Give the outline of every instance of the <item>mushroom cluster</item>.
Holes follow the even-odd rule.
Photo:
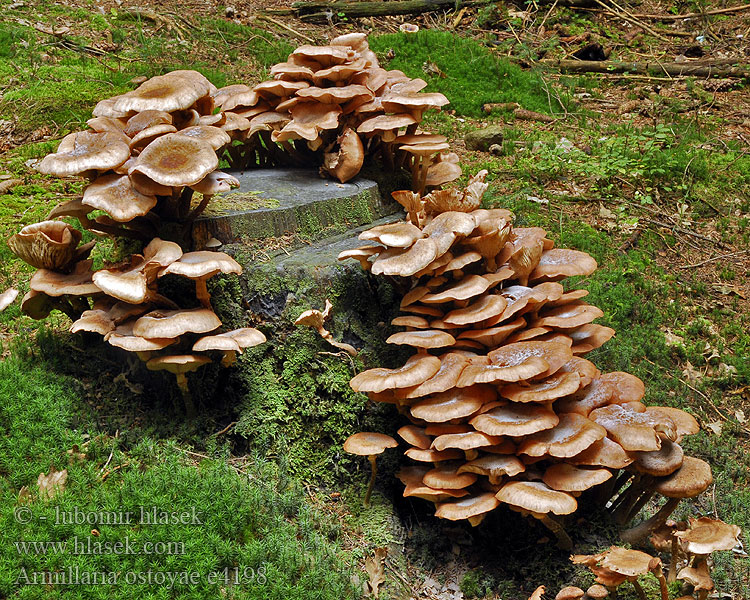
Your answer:
[[[401,71],[382,69],[363,32],[338,36],[325,46],[302,45],[291,53],[286,62],[274,65],[270,71],[272,79],[251,87],[242,84],[223,87],[211,94],[215,103],[238,130],[237,138],[243,142],[227,148],[227,159],[234,168],[262,167],[284,165],[300,166],[319,165],[322,173],[345,183],[358,174],[366,158],[379,160],[385,169],[407,168],[412,172],[414,189],[424,190],[424,186],[438,186],[456,179],[461,174],[457,155],[449,152],[446,137],[416,132],[424,112],[448,104],[447,98],[439,93],[419,93],[428,85],[423,79],[411,79]]]
[[[10,248],[33,265],[47,264],[49,268],[40,267],[30,280],[30,290],[22,301],[22,312],[36,319],[46,318],[53,309],[61,310],[73,320],[71,333],[88,332],[99,334],[111,345],[136,354],[150,370],[165,370],[175,374],[189,414],[194,413],[185,375],[212,361],[203,352],[221,352],[223,366],[229,366],[243,349],[263,343],[266,337],[257,329],[246,328],[220,333],[221,322],[212,309],[205,280],[220,273],[240,274],[241,266],[224,252],[197,251],[184,253],[178,244],[156,238],[146,245],[142,254],[134,254],[127,261],[92,271],[92,260],[85,259],[92,245],[76,247],[81,233],[62,221],[48,221],[25,228],[9,240]],[[181,302],[191,304],[200,303],[199,307],[182,307],[159,291],[159,281],[170,274],[195,281],[196,300],[180,298]],[[52,260],[53,250],[59,255],[71,255],[70,259]],[[63,240],[68,244],[66,253],[59,250]]]
[[[123,236],[146,241],[163,234],[169,224],[178,223],[183,230],[171,234],[178,239],[189,232],[190,224],[207,206],[213,195],[240,185],[234,177],[218,170],[219,156],[236,137],[236,124],[222,112],[214,113],[216,87],[197,71],[175,71],[147,80],[135,90],[100,101],[93,110],[93,118],[88,121],[89,130],[72,133],[62,139],[56,152],[43,158],[36,167],[40,172],[60,177],[81,176],[90,180],[81,198],[70,201],[54,209],[48,218],[71,217],[78,219],[82,227],[95,233]],[[192,207],[194,191],[202,195],[201,201]]]
[[[603,311],[585,301],[587,290],[562,287],[561,279],[592,274],[598,265],[588,253],[555,247],[542,228],[513,227],[509,210],[480,208],[487,172],[481,170],[464,189],[437,190],[425,196],[407,190],[392,193],[408,214],[407,220],[374,227],[359,236],[370,244],[341,254],[339,259],[354,258],[374,274],[407,278],[409,289],[400,302],[403,314],[391,322],[405,330],[391,335],[386,342],[417,349],[400,368],[374,368],[356,375],[350,383],[354,391],[367,393],[374,402],[393,403],[409,422],[397,431],[408,447],[404,454],[415,463],[397,474],[406,487],[404,494],[434,501],[438,518],[469,520],[474,526],[501,504],[538,519],[557,534],[561,546],[570,547],[570,539],[555,515],[569,515],[578,509],[579,496],[626,516],[626,523],[656,491],[670,499],[654,520],[643,524],[638,533],[644,537],[664,520],[682,498],[701,493],[711,482],[710,467],[701,460],[684,456],[678,442],[699,428],[694,418],[679,409],[643,405],[644,383],[625,372],[602,373],[583,355],[607,342],[616,332],[593,322]]]

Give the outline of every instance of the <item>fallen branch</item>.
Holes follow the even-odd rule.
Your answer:
[[[516,118],[520,120],[536,121],[541,122],[548,123],[556,121],[555,117],[549,115],[536,112],[520,108],[516,108],[513,113]]]
[[[301,33],[281,22],[268,16],[260,14],[256,18],[256,20],[262,20],[273,24],[283,29],[301,39],[305,40],[311,44],[315,44],[315,40],[314,40],[308,36]]]
[[[614,8],[606,4],[600,0],[593,0],[606,11],[615,16],[631,23],[642,29],[653,36],[662,41],[668,41],[665,37],[660,34],[644,23],[640,21],[630,12],[616,4],[613,0],[609,0],[613,3]]]
[[[750,4],[746,4],[737,6],[719,9],[715,9],[702,12],[697,12],[678,15],[665,15],[643,14],[638,14],[632,15],[638,18],[665,21],[676,21],[681,20],[721,14],[725,14],[750,10]]]
[[[563,60],[542,60],[537,63],[553,67],[566,72],[588,72],[617,74],[634,73],[647,75],[666,74],[671,77],[685,77],[692,76],[697,77],[746,78],[750,77],[750,70],[745,66],[731,66],[724,64],[720,64],[721,61],[694,63],[667,62],[663,63],[604,61],[582,61],[561,59]]]
[[[648,219],[641,219],[641,221],[655,225],[664,228],[669,229],[675,232],[694,237],[714,244],[724,248],[728,248],[724,243],[710,238],[701,234],[659,221]]]
[[[697,263],[686,265],[681,266],[680,269],[684,269],[695,268],[702,266],[709,263],[740,255],[747,254],[750,250],[744,250],[740,251],[724,254],[713,257]]]
[[[356,18],[419,14],[432,11],[450,11],[459,10],[463,7],[477,6],[490,4],[493,0],[399,0],[386,2],[378,1],[354,1],[340,0],[332,2],[313,1],[293,2],[291,9],[270,9],[262,12],[266,14],[297,17],[305,21],[332,21],[335,17]],[[559,0],[558,5],[577,7],[585,7],[593,5],[594,0]]]

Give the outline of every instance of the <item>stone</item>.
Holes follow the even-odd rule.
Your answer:
[[[366,224],[396,211],[399,206],[388,197],[388,201],[383,201],[377,182],[359,177],[344,184],[320,178],[316,171],[305,169],[260,169],[230,173],[239,179],[241,187],[213,198],[207,210],[194,222],[192,235],[194,247],[201,250],[212,237],[226,244],[295,234],[309,241],[319,239],[327,234],[327,228],[336,225],[348,228]]]
[[[482,129],[477,129],[466,134],[465,139],[466,148],[469,150],[488,151],[489,147],[494,144],[502,145],[503,140],[504,126],[489,126]]]

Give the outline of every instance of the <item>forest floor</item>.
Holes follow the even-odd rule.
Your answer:
[[[467,177],[483,167],[490,172],[486,204],[513,209],[519,224],[545,227],[559,244],[591,252],[601,268],[584,283],[618,336],[591,355],[602,370],[628,370],[647,382],[647,402],[684,407],[697,417],[704,430],[688,442],[685,450],[712,463],[716,483],[698,501],[682,506],[677,516],[715,515],[750,532],[750,102],[746,80],[615,73],[560,74],[546,60],[567,58],[588,44],[599,44],[611,60],[659,63],[722,60],[750,63],[750,10],[668,21],[645,17],[623,19],[606,10],[571,9],[555,4],[493,5],[417,16],[352,19],[334,15],[329,23],[311,24],[283,14],[261,15],[261,10],[286,8],[287,2],[65,0],[4,2],[0,23],[0,237],[40,219],[62,199],[80,193],[80,182],[45,179],[30,168],[67,133],[84,127],[96,100],[134,88],[133,79],[177,68],[197,68],[218,85],[258,82],[299,43],[321,43],[340,33],[365,30],[384,65],[422,78],[452,101],[445,111],[426,117],[423,127],[447,135]],[[18,532],[12,521],[18,493],[59,457],[71,460],[67,506],[118,507],[119,503],[218,507],[204,528],[179,531],[188,541],[189,563],[207,571],[213,563],[208,546],[230,564],[252,564],[256,584],[259,564],[275,587],[243,591],[224,576],[221,594],[237,597],[347,598],[368,579],[364,566],[377,547],[389,547],[380,598],[525,598],[542,582],[554,594],[561,585],[590,583],[590,577],[568,565],[566,554],[549,549],[545,531],[507,533],[508,558],[487,555],[494,541],[478,530],[437,524],[419,508],[394,502],[393,486],[382,484],[369,511],[358,506],[366,468],[339,490],[321,486],[311,473],[285,475],[276,465],[236,454],[227,432],[133,440],[105,410],[90,382],[57,378],[45,364],[30,366],[29,357],[49,356],[29,344],[37,334],[42,348],[55,348],[54,331],[67,325],[64,316],[51,319],[44,328],[21,315],[16,305],[0,314],[0,391],[16,400],[0,408],[0,423],[9,433],[0,444],[0,495],[5,532]],[[717,598],[750,598],[750,560],[742,550],[716,557]],[[21,557],[0,561],[0,597],[40,597],[14,583],[18,566],[47,565],[41,558]],[[672,5],[648,0],[626,6],[637,15],[683,14],[727,7],[693,0]],[[31,270],[1,247],[0,288],[27,289]],[[503,127],[502,139],[494,153],[466,149],[464,135],[489,124]],[[511,102],[554,119],[523,120],[510,111],[483,113],[482,104]],[[577,549],[590,550],[616,540],[604,523],[595,522]],[[102,597],[163,597],[147,585],[124,591],[98,590]],[[141,571],[156,564],[141,556],[118,567]],[[420,25],[420,36],[407,39],[397,28],[406,21]],[[165,542],[175,537],[166,527],[154,535]],[[210,585],[189,597],[212,597]],[[39,522],[38,540],[51,533]],[[171,490],[164,487],[165,477],[177,482]]]

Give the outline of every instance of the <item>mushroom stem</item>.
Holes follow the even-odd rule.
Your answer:
[[[628,471],[624,471],[615,478],[612,478],[602,486],[602,491],[601,502],[604,507],[615,493],[619,492],[622,487],[633,474]],[[613,502],[610,508],[613,508],[619,499],[619,498]]]
[[[649,490],[645,490],[631,508],[624,520],[622,524],[628,523],[634,519],[635,517],[641,510],[650,500],[653,496],[654,491]]]
[[[210,295],[207,289],[207,279],[202,277],[195,280],[196,297],[200,302],[203,307],[208,309],[212,309]]]
[[[668,588],[667,581],[663,573],[663,569],[661,563],[659,562],[656,567],[652,569],[652,573],[656,576],[659,582],[661,599],[659,600],[669,600],[669,592]]]
[[[197,207],[191,211],[190,211],[185,220],[188,223],[192,223],[198,216],[204,212],[211,200],[213,196],[207,194],[202,197],[201,201]]]
[[[676,581],[677,568],[676,570],[679,543],[678,539],[673,533],[672,537],[670,563],[667,578],[667,582],[672,582]]]
[[[221,361],[221,365],[225,367],[231,367],[236,361],[236,351],[232,350],[223,351],[223,357]]]
[[[531,513],[537,519],[551,531],[555,534],[558,543],[557,544],[560,549],[568,551],[572,550],[573,544],[571,539],[561,524],[557,521],[545,514]]]
[[[634,527],[622,532],[620,536],[622,540],[631,544],[636,544],[645,538],[664,523],[678,505],[681,498],[669,498],[659,511],[647,520]]]
[[[178,386],[182,394],[186,412],[186,416],[189,418],[194,418],[196,414],[195,406],[189,389],[187,377],[185,373],[177,373],[176,378]]]
[[[190,210],[191,202],[193,194],[193,190],[189,187],[184,187],[179,197],[177,204],[177,209],[179,218],[182,219],[187,216]]]
[[[377,474],[376,455],[369,455],[368,457],[371,467],[371,476],[365,496],[364,501],[364,506],[368,507],[370,503],[370,499],[372,491],[374,487],[375,479]]]
[[[647,598],[643,589],[639,582],[638,582],[636,578],[632,578],[631,582],[640,600],[647,600]]]

